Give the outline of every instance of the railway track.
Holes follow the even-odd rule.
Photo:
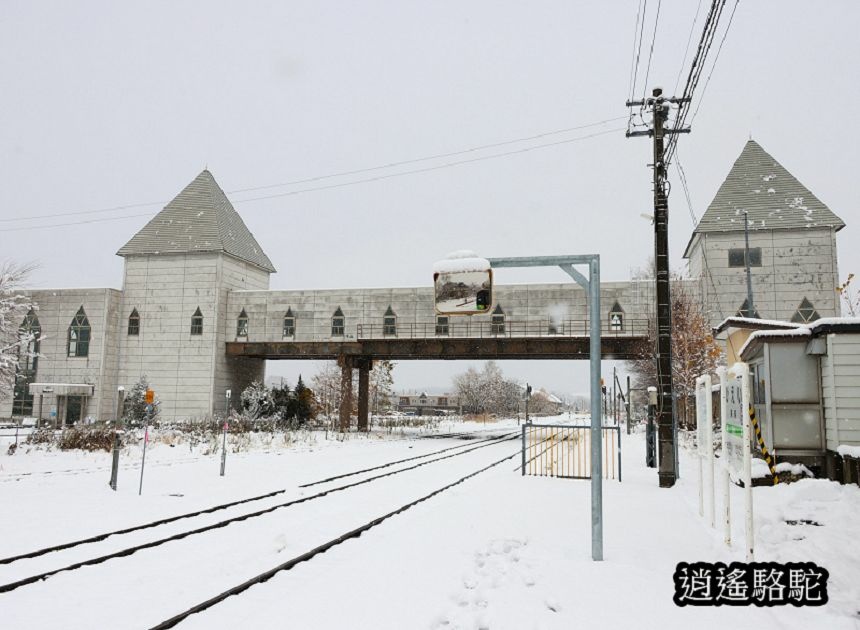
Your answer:
[[[236,515],[229,518],[121,549],[34,574],[0,585],[0,593],[8,593],[27,585],[42,582],[60,573],[70,572],[89,566],[98,565],[117,558],[128,557],[140,551],[160,546],[170,542],[185,539],[226,527],[232,524],[258,518],[276,511],[315,500],[336,493],[368,484],[381,479],[388,478],[429,465],[517,439],[516,432],[484,439],[479,442],[449,447],[430,453],[386,463],[373,467],[306,484],[304,487],[326,483],[346,477],[358,475],[421,459],[425,460],[400,469],[386,472],[336,487],[326,489],[314,494],[276,503],[255,511]],[[76,541],[68,542],[0,560],[0,565],[14,565],[20,562],[53,553],[58,553],[93,543],[147,529],[151,529],[181,520],[194,518],[232,507],[273,497],[285,493],[284,489],[253,497],[133,527],[106,533]],[[441,454],[455,449],[454,453]]]
[[[166,630],[174,627],[192,615],[205,611],[229,598],[240,594],[256,585],[262,584],[281,572],[290,570],[299,564],[308,561],[338,545],[359,537],[364,533],[390,519],[405,512],[413,507],[442,493],[519,455],[520,451],[518,450],[433,491],[407,503],[394,510],[381,515],[326,542],[269,569],[189,608],[153,626],[150,630]]]

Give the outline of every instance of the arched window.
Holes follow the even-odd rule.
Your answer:
[[[505,334],[505,314],[500,305],[497,305],[492,312],[491,325],[491,330],[492,334]]]
[[[620,332],[624,330],[624,312],[617,300],[609,312],[609,330],[612,332]]]
[[[442,316],[440,315],[436,317],[435,334],[441,336],[445,336],[449,335],[449,320],[448,316]]]
[[[791,322],[796,323],[806,323],[814,321],[820,318],[820,316],[815,308],[809,300],[805,296],[791,319]]]
[[[26,315],[19,329],[18,361],[13,390],[13,398],[12,415],[31,416],[33,412],[33,396],[29,390],[29,385],[35,381],[38,361],[38,355],[40,347],[41,328],[38,318],[31,308]]]
[[[128,336],[138,336],[140,331],[140,317],[138,312],[135,307],[131,313],[128,320]]]
[[[388,336],[396,336],[396,316],[390,305],[389,305],[383,317],[383,335]]]
[[[237,337],[248,337],[248,329],[249,319],[246,313],[245,309],[242,309],[237,319],[237,323],[236,334]]]
[[[284,316],[283,321],[283,337],[295,337],[295,317],[291,309],[289,307]]]
[[[38,356],[40,347],[41,327],[37,316],[33,309],[30,309],[26,315],[19,329],[19,338],[21,342],[19,346],[19,357],[18,370],[22,372],[35,372],[37,368]]]
[[[82,305],[75,316],[68,330],[68,343],[67,356],[72,357],[87,357],[91,335],[91,328]]]
[[[191,319],[191,335],[202,335],[203,331],[203,316],[199,306],[194,313]]]
[[[338,307],[331,318],[331,336],[344,336],[345,318],[340,307]]]
[[[750,313],[749,300],[745,299],[739,310],[738,310],[736,315],[740,317],[755,318],[760,318],[758,311],[754,307],[752,313]]]

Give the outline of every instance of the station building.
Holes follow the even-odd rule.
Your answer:
[[[588,335],[586,293],[574,283],[495,286],[492,312],[467,318],[447,318],[434,313],[432,287],[270,291],[273,264],[207,169],[202,172],[116,253],[124,258],[123,288],[26,290],[36,306],[22,321],[22,328],[41,335],[29,348],[39,356],[21,360],[12,396],[0,401],[0,418],[35,417],[61,424],[114,418],[118,386],[128,389],[145,375],[160,399],[160,418],[170,421],[208,416],[225,410],[225,391],[241,392],[250,382],[265,378],[265,360],[226,354],[227,342],[347,341],[358,338]],[[707,307],[714,325],[729,315],[745,314],[744,209],[748,212],[754,308],[759,317],[808,321],[838,314],[836,234],[845,223],[754,141],[749,141],[693,233],[685,253],[689,263],[691,286]],[[602,334],[607,335],[643,334],[653,313],[653,288],[650,280],[601,283]]]

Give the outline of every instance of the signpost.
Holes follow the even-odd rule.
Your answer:
[[[229,401],[231,397],[231,390],[227,389],[225,393],[225,414],[223,426],[223,433],[222,454],[221,461],[220,476],[225,476],[226,456],[226,440],[228,428],[228,421],[227,410],[229,407]]]
[[[700,516],[704,516],[705,495],[708,499],[708,513],[710,517],[711,526],[715,527],[714,460],[712,425],[712,383],[710,375],[704,375],[696,379],[697,440],[699,465],[699,510]],[[707,484],[704,482],[707,476]]]
[[[121,433],[119,424],[123,415],[123,407],[125,388],[119,385],[117,392],[117,405],[114,429],[114,440],[112,452],[112,460],[111,475],[109,485],[115,492],[117,489],[119,461],[121,442],[120,437]]]
[[[746,557],[747,562],[754,560],[753,506],[751,468],[751,431],[749,411],[750,407],[750,373],[748,364],[739,361],[733,365],[729,371],[723,398],[726,410],[725,436],[724,451],[727,465],[732,472],[743,481],[744,487],[745,503]]]

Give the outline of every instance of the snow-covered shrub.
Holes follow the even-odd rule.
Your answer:
[[[147,404],[145,398],[147,389],[149,389],[149,384],[146,375],[142,375],[138,381],[127,394],[124,403],[124,411],[123,420],[127,426],[135,428],[143,426],[147,416]],[[160,400],[156,397],[149,413],[149,425],[157,425]]]
[[[265,384],[259,381],[255,381],[244,390],[241,395],[241,401],[243,409],[251,419],[257,419],[261,417],[272,415],[276,409],[273,401],[271,392]]]
[[[114,430],[112,425],[77,425],[67,429],[61,433],[59,441],[59,448],[62,450],[70,450],[77,449],[89,451],[111,451],[114,443]]]

